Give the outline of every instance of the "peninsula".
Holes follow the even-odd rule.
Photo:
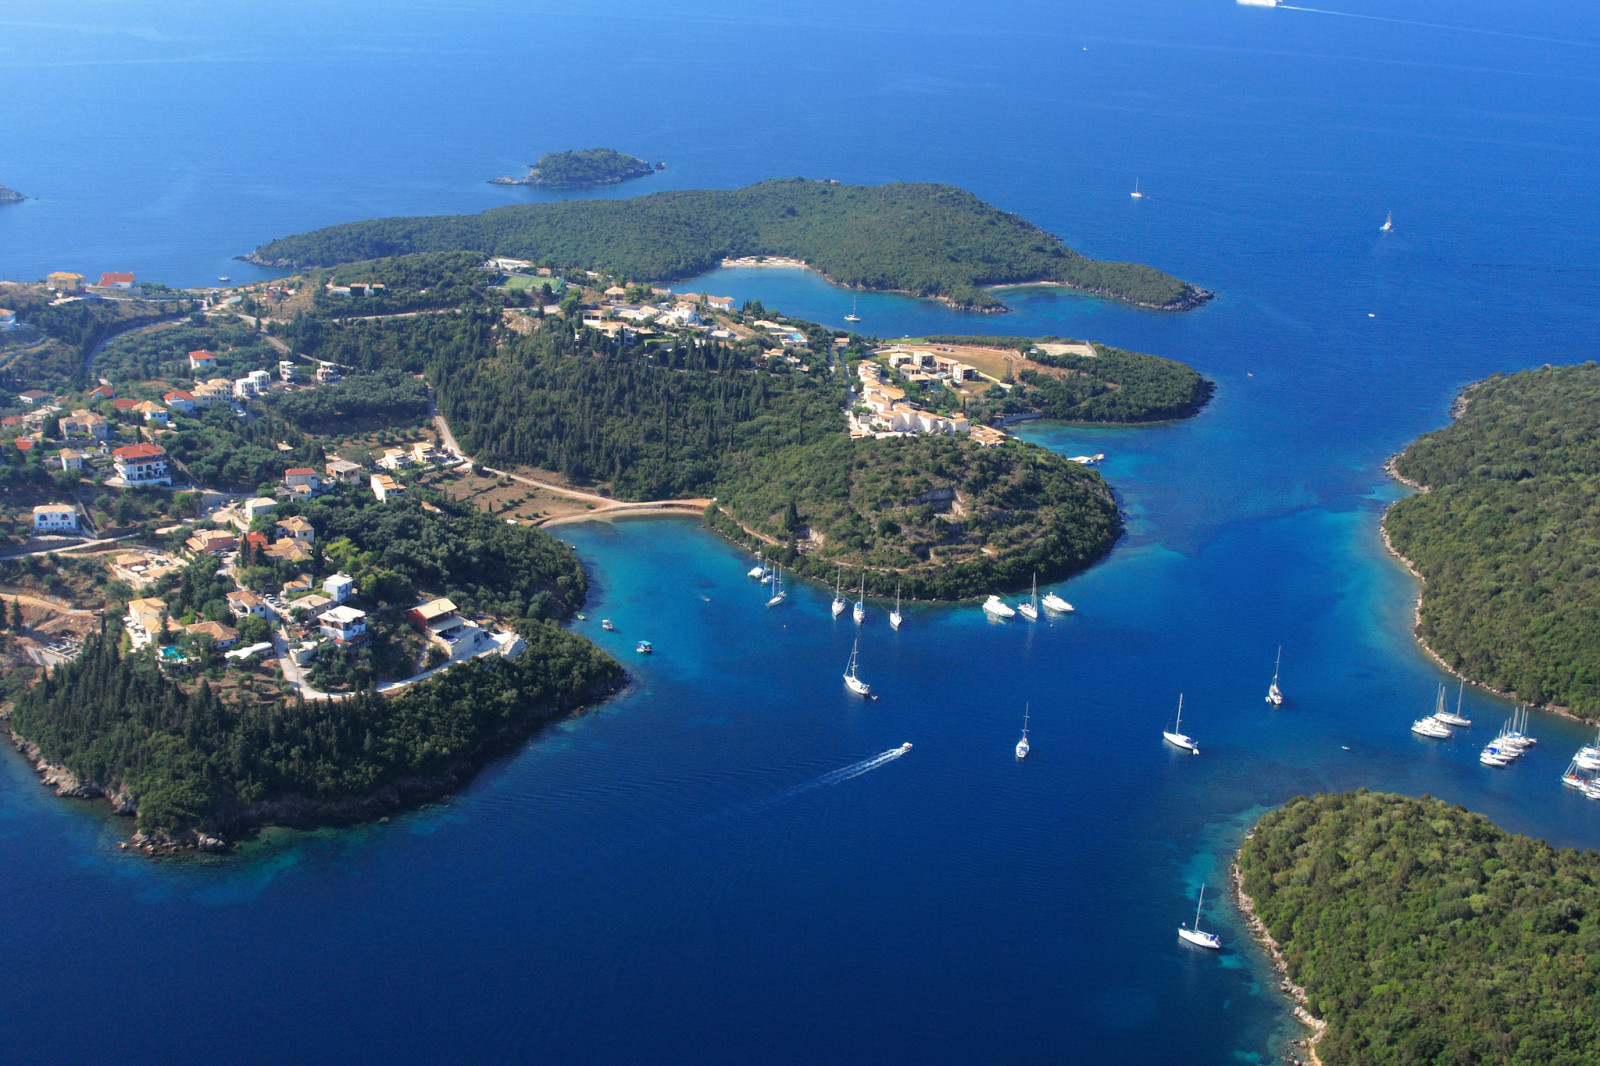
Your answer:
[[[1390,547],[1419,574],[1425,583],[1417,620],[1417,638],[1451,670],[1510,696],[1592,718],[1600,714],[1600,625],[1593,606],[1600,594],[1600,550],[1594,531],[1600,523],[1600,364],[1538,368],[1484,380],[1463,393],[1452,425],[1418,439],[1390,463],[1394,474],[1422,491],[1392,505],[1383,522]]]
[[[20,202],[28,198],[23,194],[7,186],[0,185],[0,204],[13,203]]]
[[[585,200],[506,206],[474,215],[390,218],[344,224],[268,242],[244,259],[272,267],[326,266],[416,252],[463,251],[546,263],[559,269],[585,268],[629,278],[671,282],[711,270],[725,259],[777,255],[801,260],[836,283],[860,289],[901,291],[941,300],[959,308],[1000,311],[1005,304],[984,286],[1045,282],[1155,310],[1186,311],[1212,298],[1211,292],[1144,265],[1092,260],[1075,252],[1040,227],[949,185],[904,183],[860,187],[800,178],[764,181],[741,189],[667,191],[627,200]]]
[[[1363,790],[1295,799],[1263,817],[1240,849],[1235,870],[1242,905],[1274,943],[1268,945],[1312,1017],[1327,1025],[1314,1050],[1320,1061],[1395,1066],[1412,1063],[1588,1063],[1600,1041],[1600,1017],[1593,1009],[1594,966],[1600,951],[1600,856],[1508,833],[1460,806]]]
[[[665,167],[664,163],[652,164],[640,158],[604,148],[545,153],[523,178],[499,177],[491,180],[490,184],[507,185],[522,185],[553,188],[588,188],[608,186],[650,175]]]

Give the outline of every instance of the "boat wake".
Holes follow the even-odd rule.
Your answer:
[[[1600,47],[1600,42],[1532,35],[1487,28],[1435,23],[1388,16],[1310,8],[1280,3],[1274,6],[1279,10],[1288,10],[1383,22],[1456,32],[1578,47],[1591,48]]]
[[[777,806],[805,793],[824,787],[839,784],[863,775],[901,757],[911,749],[912,744],[908,742],[900,746],[848,766],[827,773],[779,793],[765,800],[754,803],[740,809],[739,813],[751,813]]]

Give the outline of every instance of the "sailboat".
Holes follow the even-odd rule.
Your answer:
[[[901,605],[901,593],[900,584],[897,580],[897,586],[896,605],[889,617],[891,625],[894,629],[898,629],[901,625],[903,621],[903,616],[900,609]]]
[[[1391,232],[1393,229],[1392,211],[1387,214],[1385,223],[1380,228],[1380,232]]]
[[[1582,790],[1590,783],[1576,772],[1576,764],[1572,762],[1562,776],[1562,782],[1566,787]]]
[[[841,594],[842,568],[841,566],[836,574],[836,586],[835,595],[831,606],[832,614],[835,618],[844,611],[847,605]]]
[[[866,613],[864,602],[864,571],[862,572],[860,588],[858,590],[858,598],[853,607],[852,613],[854,622],[859,625],[863,623]]]
[[[1018,604],[1017,610],[1022,616],[1030,621],[1037,621],[1039,617],[1039,611],[1036,573],[1033,579],[1032,592],[1029,600]]]
[[[1176,721],[1172,730],[1163,732],[1163,737],[1165,741],[1181,749],[1187,750],[1197,755],[1201,752],[1193,739],[1181,733],[1181,718],[1183,703],[1183,695],[1180,694]]]
[[[1593,771],[1600,770],[1600,733],[1593,744],[1587,745],[1579,749],[1574,759],[1575,765],[1582,769]]]
[[[1212,950],[1221,950],[1221,941],[1217,934],[1201,931],[1199,924],[1200,915],[1203,904],[1205,887],[1202,883],[1193,929],[1180,925],[1179,936],[1185,941],[1200,947]]]
[[[787,593],[783,586],[781,565],[775,570],[772,582],[772,595],[766,602],[766,606],[770,608],[780,605],[786,598]]]
[[[1265,698],[1266,702],[1276,707],[1281,706],[1284,700],[1284,696],[1278,684],[1281,667],[1281,647],[1279,645],[1273,678]]]
[[[853,646],[851,655],[843,679],[848,689],[857,695],[866,696],[870,694],[870,686],[857,677],[857,666],[859,642],[859,637]]]
[[[1456,710],[1452,712],[1447,711],[1444,704],[1445,694],[1445,688],[1441,683],[1438,696],[1438,706],[1433,716],[1437,720],[1451,726],[1468,728],[1472,725],[1471,720],[1462,715],[1462,702],[1464,690],[1464,681],[1458,690],[1458,701]]]
[[[1042,605],[1046,610],[1058,613],[1071,613],[1076,609],[1071,604],[1055,593],[1047,593],[1042,600]]]
[[[853,296],[852,311],[849,315],[845,316],[845,321],[850,322],[857,322],[862,321],[856,312],[857,304],[857,298]]]
[[[1016,759],[1021,760],[1026,758],[1030,750],[1028,738],[1029,705],[1025,703],[1025,714],[1022,735],[1015,747]]]
[[[1130,195],[1135,199],[1139,199],[1144,198],[1144,194],[1139,189],[1138,179],[1136,178],[1135,188]]]

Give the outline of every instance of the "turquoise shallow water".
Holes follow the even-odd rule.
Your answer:
[[[1038,289],[1010,293],[1013,314],[975,317],[888,293],[861,298],[862,327],[885,336],[948,330],[1082,336],[1188,360],[1220,383],[1214,404],[1189,422],[1136,429],[1030,424],[1022,435],[1065,453],[1103,452],[1130,526],[1111,558],[1061,587],[1079,613],[1047,624],[990,624],[976,609],[915,606],[895,633],[877,603],[861,635],[861,672],[882,698],[852,700],[839,680],[856,628],[829,617],[825,590],[800,588],[782,610],[765,611],[742,556],[681,518],[563,527],[595,578],[584,631],[628,662],[635,684],[592,714],[551,729],[447,802],[358,831],[270,834],[235,860],[157,865],[115,851],[120,824],[42,793],[16,758],[0,759],[1,1060],[28,1061],[68,1040],[69,1058],[127,1061],[1062,1061],[1265,1061],[1294,1026],[1226,904],[1207,909],[1230,946],[1220,958],[1184,950],[1173,932],[1259,811],[1302,791],[1364,786],[1438,795],[1564,845],[1600,844],[1600,811],[1556,783],[1580,728],[1536,715],[1539,750],[1505,772],[1478,767],[1475,752],[1506,706],[1469,694],[1478,729],[1446,745],[1408,734],[1439,679],[1408,633],[1415,583],[1381,551],[1376,522],[1397,491],[1380,470],[1386,455],[1444,420],[1456,389],[1493,371],[1590,357],[1596,336],[1595,15],[1555,4],[1350,7],[1452,29],[1173,0],[1108,7],[1016,4],[975,17],[971,5],[421,6],[285,6],[275,17],[198,5],[115,5],[72,14],[21,2],[0,13],[0,87],[14,104],[0,179],[42,199],[0,212],[0,275],[119,268],[189,284],[247,269],[227,257],[273,235],[377,213],[473,210],[530,195],[480,184],[546,148],[601,142],[670,162],[660,187],[728,186],[776,174],[953,181],[1043,224],[1089,254],[1157,263],[1220,293],[1198,313],[1164,317]],[[687,284],[840,325],[852,297],[800,271],[720,271]],[[1180,692],[1203,757],[1177,756],[1158,739]],[[1261,700],[1280,643],[1289,705],[1274,713]],[[1033,704],[1033,756],[1022,766],[1011,757],[1024,700]],[[907,741],[914,749],[869,771],[839,774]]]

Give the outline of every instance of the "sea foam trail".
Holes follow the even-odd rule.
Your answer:
[[[908,744],[884,752],[846,767],[828,773],[783,792],[768,802],[775,804],[820,787],[837,784],[862,775],[903,756],[911,748]]]
[[[1388,16],[1317,9],[1279,3],[1277,10],[1288,10],[1383,22],[1449,31],[1544,43],[1590,48],[1600,47],[1600,42],[1540,36],[1486,28],[1434,23]]]

